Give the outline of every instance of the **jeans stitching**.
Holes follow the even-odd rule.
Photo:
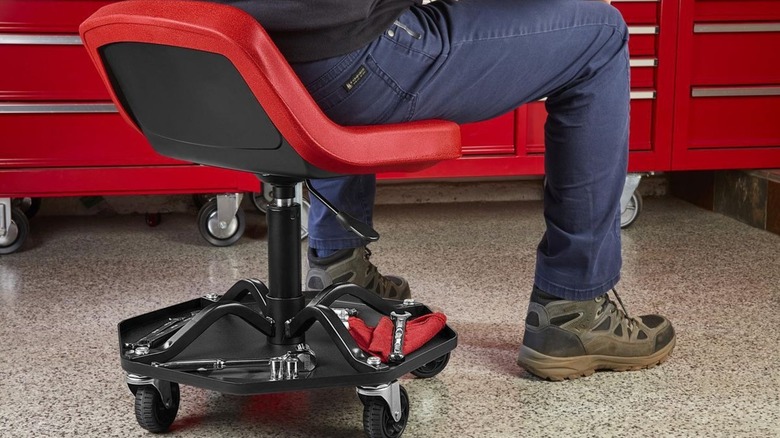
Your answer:
[[[599,26],[606,26],[614,28],[621,37],[625,40],[626,38],[624,32],[622,31],[623,26],[604,23],[593,23],[589,24],[575,25],[573,26],[541,31],[531,32],[512,35],[493,37],[489,37],[457,42],[452,44],[452,47],[457,47],[469,43],[505,39],[537,35],[568,30],[580,29],[581,28]]]
[[[375,59],[370,53],[367,57],[367,63],[377,76],[385,82],[391,90],[395,92],[398,96],[405,100],[411,100],[414,95],[403,90],[395,81],[391,76],[384,71]]]
[[[359,51],[355,51],[346,55],[335,65],[330,69],[311,82],[310,89],[310,93],[313,94],[327,85],[337,76],[353,64],[354,60],[358,57]]]
[[[436,56],[427,53],[402,44],[389,37],[385,33],[381,37],[391,42],[397,46],[406,50],[419,54],[428,58],[434,61],[436,60]]]

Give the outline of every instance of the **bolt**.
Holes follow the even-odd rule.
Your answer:
[[[381,363],[381,359],[378,357],[374,356],[367,358],[367,363],[370,365],[375,367],[380,365]]]
[[[227,228],[227,222],[223,221],[220,221],[219,224],[219,228],[224,230],[225,229]]]

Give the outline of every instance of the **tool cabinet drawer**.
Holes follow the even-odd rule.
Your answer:
[[[507,154],[511,154],[515,152],[514,136],[514,113],[512,112],[486,121],[461,125],[462,151],[464,155]]]
[[[780,0],[696,0],[694,3],[693,18],[695,23],[704,22],[727,22],[776,21],[780,20]]]
[[[742,85],[759,84],[780,84],[780,21],[776,22],[758,23],[694,23],[692,49],[692,85],[717,85],[738,84]]]
[[[620,11],[624,19],[629,25],[640,24],[656,24],[659,22],[658,13],[658,5],[661,3],[657,0],[613,0],[611,4]]]
[[[0,36],[0,58],[9,68],[0,68],[0,101],[58,101],[62,100],[85,101],[111,100],[87,53],[77,36],[74,43],[63,44],[58,42],[74,40],[57,39],[19,34],[14,36],[12,44],[10,35]],[[56,44],[48,44],[47,41],[54,41]]]
[[[19,106],[12,110],[9,104],[0,104],[0,168],[114,166],[162,164],[180,164],[181,162],[163,157],[155,153],[142,135],[128,126],[118,113],[71,113],[63,111],[93,111],[110,110],[114,105],[33,105],[30,113],[23,113]]]
[[[631,109],[629,147],[630,151],[646,151],[652,149],[653,105],[654,92],[650,91],[632,91]],[[544,125],[547,115],[544,103],[536,102],[528,105],[527,114],[525,121],[526,139],[520,139],[521,143],[526,143],[528,153],[544,153]]]
[[[630,61],[631,68],[630,73],[631,86],[633,89],[646,88],[654,88],[655,84],[655,77],[657,65],[657,59],[653,58],[631,58]]]
[[[77,34],[79,24],[101,7],[114,2],[106,0],[2,0],[0,10],[0,33],[13,32],[38,33],[68,33]]]
[[[780,86],[770,87],[697,87],[693,88],[689,105],[687,143],[690,149],[739,148],[776,147],[780,144],[780,124],[778,118],[778,108],[780,108]]]
[[[656,26],[629,26],[629,52],[632,57],[641,56],[655,56],[657,52],[657,36],[659,32],[659,28]]]

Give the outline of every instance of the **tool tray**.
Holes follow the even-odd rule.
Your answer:
[[[270,380],[270,370],[261,368],[236,368],[202,371],[185,371],[154,366],[150,357],[128,355],[126,344],[134,343],[174,318],[188,317],[215,303],[215,299],[199,298],[124,320],[118,324],[121,366],[127,373],[155,379],[179,383],[230,394],[245,395],[282,392],[340,386],[374,386],[391,382],[452,351],[457,346],[457,333],[447,325],[433,338],[417,350],[407,355],[402,363],[373,370],[356,370],[318,320],[305,332],[305,341],[316,354],[317,367],[309,372],[301,371],[295,380]],[[179,353],[167,360],[174,361],[220,358],[224,360],[269,358],[284,355],[292,346],[271,344],[265,335],[236,315],[227,315],[217,320]],[[348,296],[334,302],[330,307],[357,309],[359,315],[368,325],[375,326],[384,314]],[[412,313],[412,318],[433,312],[426,306],[418,303],[409,305],[396,300],[385,300],[397,309]],[[239,302],[256,312],[260,308],[251,297],[246,297]],[[305,292],[306,304],[310,302],[315,293]]]

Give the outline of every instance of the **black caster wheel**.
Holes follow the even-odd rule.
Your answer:
[[[408,421],[410,407],[407,392],[404,387],[400,387],[400,398],[402,411],[400,420],[397,422],[393,419],[390,409],[384,399],[380,397],[360,397],[364,404],[363,420],[364,428],[367,437],[372,438],[396,438],[402,436]]]
[[[158,391],[154,386],[148,385],[138,387],[135,391],[135,412],[136,418],[140,426],[152,433],[161,433],[167,431],[173,422],[177,414],[180,400],[180,392],[178,383],[171,383],[171,391],[172,403],[170,407],[166,407]]]
[[[11,222],[5,236],[0,238],[0,255],[10,254],[15,252],[21,248],[29,235],[29,222],[28,218],[19,207],[12,207]]]
[[[161,214],[159,213],[148,213],[145,215],[145,219],[147,226],[151,227],[155,227],[158,226],[161,222]]]
[[[304,196],[301,203],[301,240],[308,238],[308,221],[310,205],[310,201]],[[250,199],[257,210],[265,214],[267,210],[267,205],[271,200],[266,197],[264,193],[250,193]]]
[[[451,353],[449,352],[436,359],[410,372],[415,376],[419,378],[430,378],[435,376],[445,369],[449,361]]]
[[[626,228],[633,224],[639,215],[641,211],[643,206],[643,202],[642,197],[639,193],[635,191],[632,195],[627,205],[625,210],[621,212],[620,223],[621,228]]]
[[[20,208],[24,213],[28,219],[32,219],[36,215],[39,210],[41,206],[41,198],[31,198],[17,198],[12,201],[12,206]]]
[[[233,219],[228,223],[220,225],[217,212],[217,199],[212,199],[201,208],[197,220],[200,233],[205,240],[212,245],[220,247],[230,246],[240,239],[245,230],[245,216],[243,210],[239,209]]]

